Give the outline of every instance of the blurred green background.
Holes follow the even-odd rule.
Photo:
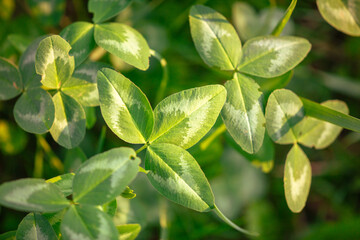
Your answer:
[[[282,180],[285,157],[291,146],[274,145],[266,140],[268,149],[254,158],[244,154],[225,133],[217,138],[204,150],[199,143],[190,149],[209,179],[220,209],[238,224],[246,228],[260,232],[262,239],[360,239],[360,135],[344,130],[338,140],[325,150],[318,151],[313,149],[303,148],[311,162],[313,174],[311,189],[305,210],[298,214],[291,213],[286,204]],[[189,8],[195,4],[204,4],[218,11],[234,24],[240,35],[242,42],[251,37],[269,34],[291,1],[285,0],[265,0],[247,1],[217,0],[181,1],[171,0],[135,1],[112,21],[125,22],[141,32],[147,40],[151,48],[160,53],[167,61],[169,69],[169,78],[166,95],[189,88],[217,83],[222,84],[232,75],[211,69],[204,64],[197,53],[191,38],[188,20]],[[360,117],[360,38],[351,37],[337,31],[324,21],[318,12],[315,0],[300,0],[286,29],[285,34],[307,38],[312,43],[312,49],[307,58],[294,71],[294,76],[286,87],[301,96],[320,102],[330,99],[340,99],[348,104],[352,116]],[[167,201],[152,188],[144,174],[140,174],[130,186],[138,196],[133,200],[118,198],[118,212],[115,222],[141,223],[142,229],[138,239],[157,239],[166,235],[171,239],[249,239],[221,222],[211,213],[198,213]],[[16,125],[12,114],[16,99],[0,103],[0,183],[20,178],[33,177],[51,178],[64,172],[62,161],[67,171],[77,161],[84,159],[78,149],[68,151],[56,144],[49,135],[37,136],[26,133]],[[91,21],[91,14],[87,12],[87,1],[81,0],[0,0],[0,56],[17,63],[21,54],[30,42],[38,36],[50,33],[57,34],[65,27],[75,21]],[[150,68],[145,72],[132,68],[113,56],[96,48],[90,58],[99,61],[108,62],[139,86],[148,97],[154,108],[157,90],[162,76],[162,68],[156,59],[150,58]],[[105,125],[98,106],[90,119],[96,120],[95,125],[87,130],[85,138],[80,147],[88,158],[94,155],[99,144],[99,137]],[[5,208],[0,208],[0,234],[15,229],[25,214]],[[126,145],[107,129],[103,150]],[[266,173],[258,167],[260,161],[268,161],[268,169],[273,164],[272,170]],[[222,123],[220,118],[214,129]]]

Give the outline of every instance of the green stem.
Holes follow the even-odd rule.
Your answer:
[[[45,139],[45,138],[40,135],[37,135],[37,139],[39,144],[43,150],[45,154],[49,157],[50,164],[61,173],[64,171],[64,166],[62,162],[56,155],[52,150],[50,146]]]
[[[101,153],[104,145],[106,134],[106,126],[103,126],[100,134],[99,141],[98,141],[96,153]]]
[[[279,36],[283,30],[285,26],[289,20],[296,6],[297,2],[297,0],[292,0],[292,2],[290,4],[283,17],[279,22],[275,28],[272,33],[273,36]]]
[[[146,148],[147,148],[148,145],[146,144],[144,145],[137,150],[136,149],[136,154],[140,153],[140,152]]]
[[[222,124],[208,137],[203,141],[201,142],[200,147],[201,150],[206,150],[213,141],[220,135],[226,131],[226,127],[225,124]]]
[[[229,219],[218,209],[216,205],[214,205],[214,210],[218,217],[222,220],[227,224],[236,230],[245,234],[253,236],[259,236],[259,234],[257,233],[252,233],[240,227],[234,223]]]
[[[34,164],[34,170],[33,174],[34,178],[42,178],[43,176],[43,169],[44,153],[41,148],[39,143],[37,143],[36,151],[35,155]]]
[[[147,174],[148,174],[149,170],[146,170],[140,166],[139,167],[139,172],[141,172]]]
[[[151,49],[150,51],[151,55],[155,57],[160,63],[161,67],[162,67],[163,71],[162,79],[161,80],[160,85],[156,94],[155,104],[159,103],[163,98],[164,96],[166,87],[167,87],[169,76],[167,62],[159,53],[154,50]]]

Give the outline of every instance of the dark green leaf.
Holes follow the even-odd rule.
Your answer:
[[[23,85],[19,70],[16,66],[4,58],[0,57],[0,100],[7,100],[15,97],[20,94],[23,88]]]
[[[80,147],[78,147],[71,149],[67,150],[65,157],[64,164],[64,171],[67,172],[74,172],[79,168],[81,164],[87,160],[87,158],[85,154]]]
[[[105,21],[115,16],[121,11],[129,5],[129,3],[133,0],[112,0],[104,2],[100,0],[90,0],[88,3],[88,11],[94,14],[93,18],[93,22],[96,23],[100,23]]]
[[[39,240],[37,239],[46,240],[56,240],[58,239],[54,230],[48,221],[45,217],[38,213],[30,213],[22,220],[18,227],[16,234],[16,239],[19,240]]]

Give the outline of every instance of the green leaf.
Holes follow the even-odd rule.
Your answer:
[[[308,147],[314,147],[317,149],[322,149],[328,147],[338,136],[341,132],[342,128],[327,122],[309,117],[305,119],[302,131],[302,135],[300,136],[299,143],[300,143]],[[322,103],[321,105],[325,106],[348,115],[349,111],[348,106],[344,102],[337,100],[330,100]]]
[[[251,76],[251,78],[255,80],[259,85],[260,87],[260,91],[266,92],[270,94],[270,92],[274,91],[274,90],[286,87],[289,83],[293,76],[293,70],[291,70],[282,75],[276,77],[270,78],[263,78],[255,76]]]
[[[66,155],[65,153],[64,167],[64,171],[67,172],[74,172],[79,168],[81,164],[87,160],[87,157],[80,147],[78,147],[71,149],[67,150]]]
[[[150,143],[171,143],[182,147],[186,149],[197,143],[211,128],[214,124],[223,106],[226,99],[226,91],[224,87],[220,85],[209,85],[203,87],[193,88],[171,95],[160,102],[156,107],[154,111],[155,120],[153,132],[149,140]]]
[[[61,239],[61,235],[60,228],[61,222],[63,218],[63,217],[67,211],[67,209],[64,209],[59,212],[53,213],[43,213],[42,215],[47,219],[54,230],[58,238]]]
[[[79,66],[88,56],[92,50],[95,46],[94,33],[94,26],[92,23],[84,22],[79,21],[72,24],[63,29],[59,35],[67,41],[68,41],[71,46],[70,55],[74,56],[75,62],[75,67]],[[108,4],[103,4],[106,5]]]
[[[115,199],[103,205],[102,204],[102,208],[103,212],[107,213],[109,216],[114,217],[116,213],[117,209],[117,202],[116,197]]]
[[[257,152],[261,148],[265,132],[265,119],[262,108],[262,94],[259,90],[259,85],[252,79],[236,72],[233,79],[225,83],[225,87],[227,91],[227,98],[221,113],[222,117],[227,129],[236,142],[241,146],[244,151],[252,154]]]
[[[234,70],[238,66],[241,56],[241,42],[234,28],[226,19],[223,15],[208,7],[200,5],[196,5],[191,8],[189,17],[190,23],[191,34],[197,50],[204,62],[211,67],[217,67],[223,70]]]
[[[128,199],[132,199],[136,197],[136,193],[135,195],[134,190],[131,189],[127,186],[126,188],[121,194],[122,197]]]
[[[153,144],[148,147],[145,160],[145,169],[150,171],[147,175],[151,183],[159,192],[161,194],[172,201],[191,209],[201,212],[210,211],[214,206],[214,197],[211,188],[205,175],[196,161],[187,151],[173,144],[161,143]]]
[[[19,240],[36,240],[40,239],[45,240],[56,240],[58,239],[54,230],[47,219],[45,217],[38,213],[29,213],[21,222],[18,227],[16,234],[16,239]]]
[[[119,240],[132,240],[136,239],[136,238],[140,232],[141,228],[142,227],[138,224],[123,224],[125,225],[120,225],[116,227],[119,233]]]
[[[301,98],[302,103],[303,103],[306,114],[308,116],[334,124],[339,126],[356,132],[360,132],[360,119],[353,117],[343,113],[321,105],[317,103],[307,99],[303,98]]]
[[[23,86],[23,85],[20,73],[17,67],[9,61],[7,59],[0,57],[0,100],[8,100],[15,97],[21,93]]]
[[[136,158],[136,154],[133,149],[123,147],[110,150],[106,152],[96,155],[88,160],[83,164],[80,167],[77,171],[73,183],[73,198],[75,202],[87,204],[98,205],[106,203],[112,200],[121,194],[129,183],[134,179],[138,172],[138,166],[140,162],[140,158]]]
[[[127,63],[139,69],[144,70],[148,69],[149,65],[149,61],[150,53],[149,47],[146,41],[140,33],[131,27],[124,24],[116,23],[108,23],[106,24],[95,25],[95,40],[98,45],[103,48],[107,51],[116,56],[120,58]]]
[[[23,35],[19,34],[11,34],[7,36],[7,39],[13,47],[15,47],[17,51],[18,51],[22,54],[27,48],[30,44],[31,43],[31,39]]]
[[[50,179],[46,180],[46,182],[55,184],[59,189],[66,197],[72,194],[72,185],[75,173],[68,173],[66,174],[60,175]]]
[[[282,32],[284,28],[289,20],[296,6],[297,2],[297,0],[292,0],[282,19],[279,22],[275,28],[272,33],[273,36],[279,36]]]
[[[64,240],[77,240],[81,239],[88,240],[104,239],[109,240],[118,240],[118,233],[116,228],[110,216],[100,210],[96,206],[86,205],[72,205],[67,212],[64,217],[61,226],[61,232]]]
[[[272,140],[279,144],[287,144],[296,143],[301,135],[303,123],[304,116],[305,114],[303,105],[299,97],[290,90],[283,89],[279,89],[274,91],[270,96],[267,104],[265,117],[266,119],[266,126],[268,133]]]
[[[47,36],[42,36],[37,38],[32,42],[21,56],[19,62],[19,67],[25,89],[33,87],[40,87],[41,85],[41,76],[37,75],[35,67],[35,58],[37,50],[38,47],[40,42]]]
[[[53,97],[53,101],[55,106],[55,119],[53,125],[50,130],[50,132],[55,141],[64,147],[69,149],[78,146],[83,139],[85,135],[86,128],[86,124],[85,113],[83,107],[75,100],[69,96],[61,92],[57,92]]]
[[[1,234],[0,235],[0,240],[16,240],[16,231],[11,231]]]
[[[62,16],[63,16],[65,9],[65,5],[66,1],[64,0],[51,0],[53,1],[45,0],[27,0],[27,2],[29,6],[31,11],[31,15],[35,17],[42,25],[49,26],[55,26],[59,24]]]
[[[317,0],[317,5],[320,12],[323,18],[331,25],[338,30],[346,34],[353,36],[360,36],[360,2],[357,0]]]
[[[18,210],[23,211],[50,212],[56,212],[65,208],[70,204],[58,188],[54,185],[50,183],[46,183],[44,179],[21,179],[15,181],[7,182],[1,185],[0,186],[0,204],[7,207]]]
[[[62,91],[76,100],[83,106],[99,106],[99,97],[97,85],[97,74],[99,70],[110,65],[98,62],[88,62],[79,66],[74,72],[70,80],[66,81],[61,88]]]
[[[256,76],[268,78],[279,76],[289,71],[298,65],[307,55],[311,48],[311,44],[306,39],[297,37],[290,36],[282,37],[267,36],[265,37],[260,37],[254,38],[246,42],[243,48],[243,56],[237,70],[241,72]]]
[[[127,7],[132,0],[112,0],[104,2],[100,0],[90,0],[88,3],[88,11],[94,14],[93,18],[93,22],[96,23],[100,23],[105,21],[119,14],[120,11]]]
[[[36,134],[42,134],[48,132],[52,126],[54,121],[55,113],[55,109],[54,104],[52,98],[50,94],[44,90],[40,88],[33,88],[35,89],[30,89],[24,92],[20,98],[17,101],[14,108],[14,114],[15,120],[19,126],[28,132]]]
[[[105,121],[109,127],[118,137],[127,142],[135,144],[146,143],[152,131],[154,123],[153,111],[149,102],[143,92],[134,84],[128,79],[121,74],[111,69],[105,68],[98,72],[98,85],[101,111]]]
[[[51,89],[59,89],[71,76],[74,70],[74,57],[68,55],[71,48],[70,44],[64,39],[57,35],[53,35],[42,40],[39,44],[36,54],[35,61],[36,73],[42,76],[41,81],[43,85]]]
[[[285,164],[284,181],[285,196],[288,206],[292,212],[299,213],[304,207],[309,193],[311,182],[311,166],[309,161],[307,157],[301,148],[296,144],[291,148],[291,149],[287,156]]]
[[[92,107],[85,107],[84,110],[85,110],[86,118],[86,128],[89,129],[93,128],[96,123],[97,118],[96,113],[96,109]]]

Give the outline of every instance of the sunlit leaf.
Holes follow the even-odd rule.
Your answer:
[[[106,152],[96,155],[88,160],[76,171],[73,183],[73,197],[74,201],[86,204],[90,204],[97,205],[106,203],[112,200],[121,194],[129,183],[134,179],[138,172],[138,166],[140,162],[140,158],[136,158],[136,154],[133,149],[124,147],[110,150]]]
[[[90,0],[88,3],[88,11],[94,14],[93,18],[93,22],[96,23],[100,23],[105,21],[115,16],[121,11],[129,5],[129,3],[133,0],[110,0],[105,3],[101,0]]]
[[[302,131],[302,134],[299,140],[300,143],[306,146],[311,147],[315,147],[316,149],[320,149],[325,148],[335,141],[335,140],[341,132],[342,128],[333,124],[323,121],[309,117],[305,119]],[[348,115],[349,111],[348,106],[344,102],[337,100],[330,100],[320,104],[322,105]]]
[[[192,146],[202,138],[211,128],[214,124],[223,106],[226,99],[226,91],[224,87],[220,85],[210,85],[186,90],[171,95],[160,102],[156,107],[154,111],[155,120],[153,132],[149,140],[150,142],[165,143],[171,143],[182,147],[186,149]]]
[[[0,100],[7,100],[15,97],[21,93],[23,86],[22,80],[18,68],[10,62],[4,58],[0,58]]]
[[[285,196],[288,206],[292,212],[300,212],[304,207],[309,193],[311,182],[311,166],[309,161],[307,157],[301,148],[296,144],[291,148],[291,149],[287,156],[285,164],[284,181]]]
[[[299,97],[291,91],[284,89],[276,90],[270,95],[267,104],[265,118],[266,116],[266,127],[270,137],[277,143],[282,144],[289,144],[297,142],[301,135],[303,123],[304,115],[305,115],[303,105]]]
[[[167,198],[179,204],[191,209],[202,212],[209,211],[214,207],[214,196],[205,175],[196,161],[187,151],[173,144],[161,143],[153,144],[148,147],[145,160],[145,168],[150,171],[147,175],[152,185],[163,195]]]
[[[254,38],[246,42],[243,48],[243,55],[240,63],[237,69],[241,72],[256,76],[268,78],[279,76],[289,71],[298,65],[306,56],[310,50],[311,46],[308,40],[299,37],[287,36],[281,37],[267,36],[265,37],[260,37]]]
[[[77,67],[72,76],[69,80],[65,82],[61,88],[62,91],[76,100],[83,106],[99,106],[99,96],[97,86],[97,72],[104,67],[108,67],[108,64],[97,62],[87,62]]]
[[[352,36],[360,36],[360,0],[317,0],[317,5],[320,12],[323,18],[331,25],[338,30]]]
[[[69,42],[71,46],[70,55],[74,56],[75,62],[75,67],[79,66],[88,56],[94,47],[95,46],[94,33],[94,25],[90,23],[78,21],[68,26],[61,31],[60,36]],[[102,5],[107,5],[106,3]]]
[[[38,213],[30,213],[22,220],[18,227],[16,234],[16,239],[19,240],[36,240],[40,239],[45,240],[56,240],[58,239],[54,230],[47,219],[45,217]]]
[[[54,121],[55,113],[55,109],[53,101],[50,94],[44,90],[40,88],[33,88],[35,89],[30,89],[24,92],[20,98],[17,101],[14,108],[14,116],[16,121],[18,125],[26,131],[31,133],[40,134],[46,133],[51,128]]]
[[[149,58],[150,54],[149,47],[146,41],[140,33],[131,27],[124,24],[118,23],[106,23],[106,24],[95,25],[95,40],[98,45],[103,48],[107,51],[116,56],[120,58],[127,63],[137,68],[142,70],[146,70],[149,66]]]
[[[78,240],[82,239],[87,240],[103,239],[110,240],[118,240],[118,232],[110,216],[100,210],[96,206],[88,205],[72,205],[67,212],[64,217],[61,226],[61,232],[64,240]]]
[[[36,73],[42,76],[41,81],[43,85],[51,89],[59,89],[71,76],[74,70],[74,57],[69,55],[71,47],[69,43],[58,35],[53,35],[42,40],[39,44],[36,54],[35,61]]]
[[[233,80],[227,81],[225,85],[227,92],[227,99],[221,112],[222,117],[227,129],[236,142],[248,153],[256,153],[262,145],[265,131],[265,119],[262,108],[262,100],[261,98],[262,94],[259,90],[259,85],[252,79],[241,74],[236,73]]]
[[[234,70],[238,65],[241,55],[241,42],[234,28],[226,19],[223,15],[208,7],[200,5],[194,5],[190,11],[190,22],[191,34],[197,50],[204,61],[211,67],[217,67],[223,70]]]
[[[55,141],[59,143],[62,146],[69,149],[75,147],[80,144],[83,139],[85,135],[86,125],[85,113],[82,106],[75,100],[69,96],[61,92],[57,92],[53,97],[53,101],[55,106],[55,119],[53,125],[50,130],[50,132]]]
[[[146,143],[152,131],[154,122],[153,112],[150,104],[143,92],[134,84],[128,79],[121,74],[113,70],[105,68],[98,72],[98,83],[100,102],[101,111],[105,121],[111,130],[120,138],[127,142],[136,144],[137,143]]]
[[[69,203],[59,189],[54,185],[50,183],[46,183],[45,180],[39,179],[21,179],[15,181],[7,182],[1,185],[0,186],[0,205],[2,205],[14,209],[23,211],[50,212],[54,212],[59,211],[67,207]]]
[[[141,229],[141,226],[138,224],[126,224],[117,226],[116,227],[119,233],[119,240],[135,240],[138,235]]]

